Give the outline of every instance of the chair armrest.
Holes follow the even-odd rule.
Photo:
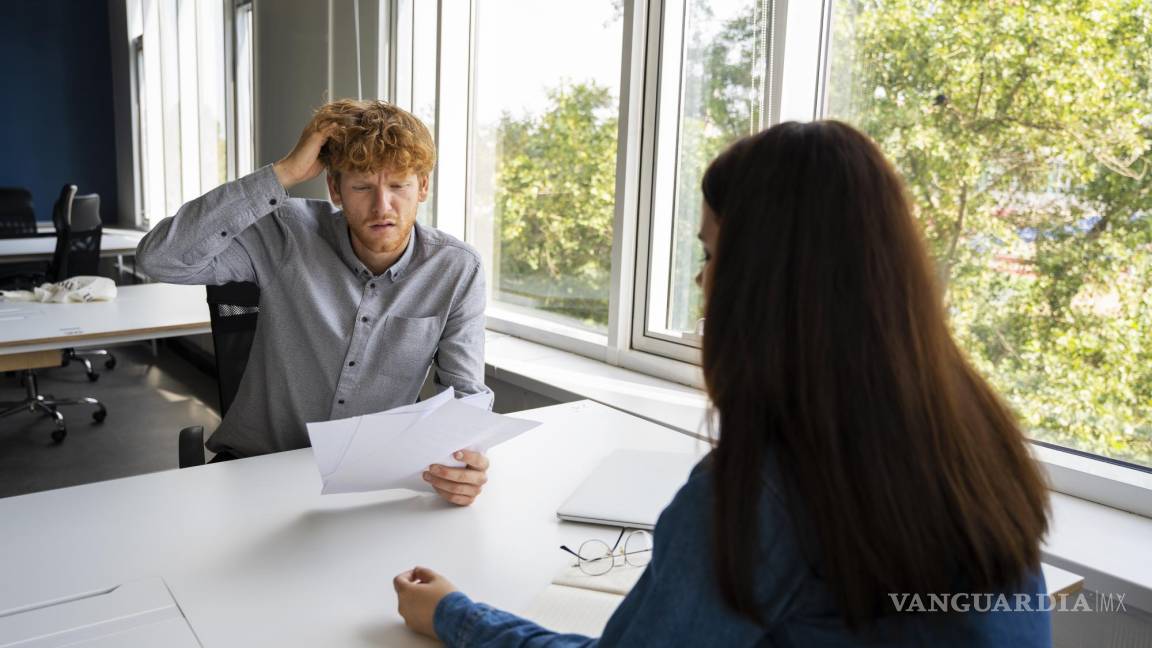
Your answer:
[[[205,464],[204,445],[204,435],[203,426],[190,426],[180,430],[178,450],[180,468],[186,468]]]

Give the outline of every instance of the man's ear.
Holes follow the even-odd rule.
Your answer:
[[[330,199],[333,204],[338,207],[342,206],[342,201],[339,188],[339,182],[330,171],[326,176],[327,183],[330,195]]]
[[[430,175],[424,175],[419,177],[419,183],[418,202],[423,203],[427,198],[429,191],[429,187]]]

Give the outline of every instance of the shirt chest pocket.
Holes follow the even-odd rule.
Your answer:
[[[385,350],[387,361],[383,369],[386,374],[398,376],[406,376],[418,373],[423,374],[427,369],[437,348],[441,331],[440,318],[435,316],[416,318],[388,316],[384,323],[383,336],[379,342]]]

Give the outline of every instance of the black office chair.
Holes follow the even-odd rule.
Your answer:
[[[99,195],[76,196],[76,185],[65,185],[54,207],[53,219],[57,232],[56,247],[46,275],[32,278],[31,285],[37,285],[45,280],[55,282],[77,275],[95,274],[98,268],[102,227],[99,216]],[[59,364],[54,360],[39,359],[34,366],[20,368],[27,396],[21,401],[0,404],[0,419],[23,410],[42,413],[53,418],[56,425],[51,437],[57,443],[62,442],[67,433],[64,417],[57,406],[82,404],[96,406],[92,416],[97,423],[103,422],[107,414],[106,408],[99,400],[89,397],[59,399],[39,394],[35,370],[57,366],[67,366],[71,360],[80,358],[75,349],[64,349]],[[93,380],[90,362],[84,359],[89,371],[89,380]]]
[[[53,208],[56,244],[53,254],[47,266],[36,272],[7,276],[4,285],[13,289],[30,289],[46,282],[57,282],[73,276],[97,274],[99,267],[102,225],[99,215],[99,196],[95,194],[76,196],[77,186],[65,184]]]
[[[207,286],[206,290],[209,307],[215,357],[221,417],[226,414],[232,403],[244,373],[255,334],[259,310],[260,290],[256,284],[247,282],[236,282],[217,286]],[[181,430],[179,436],[179,467],[183,468],[205,464],[203,426],[191,426]]]
[[[53,220],[57,233],[56,248],[46,276],[47,281],[58,282],[73,276],[98,274],[99,270],[102,223],[100,215],[100,199],[98,194],[76,195],[76,185],[65,185],[54,207]],[[64,367],[76,360],[84,365],[88,381],[95,382],[101,375],[95,371],[89,358],[103,358],[105,367],[111,371],[117,364],[115,356],[105,349],[78,350],[70,348],[64,351]]]
[[[16,238],[36,236],[38,232],[35,218],[31,193],[26,189],[22,188],[0,187],[0,238]]]
[[[39,233],[35,219],[31,193],[25,188],[0,187],[0,239],[46,236]],[[23,263],[4,263],[0,275],[0,289],[21,289],[29,276],[43,271],[44,263],[25,262]]]

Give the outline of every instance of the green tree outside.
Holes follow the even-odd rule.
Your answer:
[[[1152,295],[1152,167],[1152,5],[1146,0],[1097,0],[946,2],[919,0],[849,0],[835,4],[827,114],[852,122],[873,136],[904,175],[941,275],[956,335],[977,366],[1013,404],[1027,429],[1037,438],[1152,466]]]
[[[903,174],[939,272],[957,338],[977,366],[1006,397],[1034,437],[1141,464],[1152,465],[1152,179],[1152,4],[1145,0],[991,0],[971,3],[921,0],[838,0],[834,6],[826,114],[851,122],[870,134]],[[498,291],[601,328],[606,324],[615,179],[616,99],[594,84],[575,84],[553,90],[550,109],[538,118],[501,120],[496,209],[501,238]],[[747,15],[727,22],[716,39],[686,35],[688,73],[704,82],[686,90],[685,103],[699,108],[682,118],[677,176],[678,223],[673,244],[680,250],[695,249],[694,211],[702,167],[727,143],[749,131],[756,23],[751,4]],[[689,284],[698,264],[697,254],[675,254],[674,284]],[[672,318],[687,328],[699,309],[698,295],[689,294]]]
[[[503,299],[573,318],[592,328],[607,328],[614,204],[617,126],[616,101],[607,88],[588,83],[561,86],[549,92],[550,108],[538,117],[513,118],[505,113],[498,126],[500,153],[496,171],[495,215],[499,233],[497,289]]]

